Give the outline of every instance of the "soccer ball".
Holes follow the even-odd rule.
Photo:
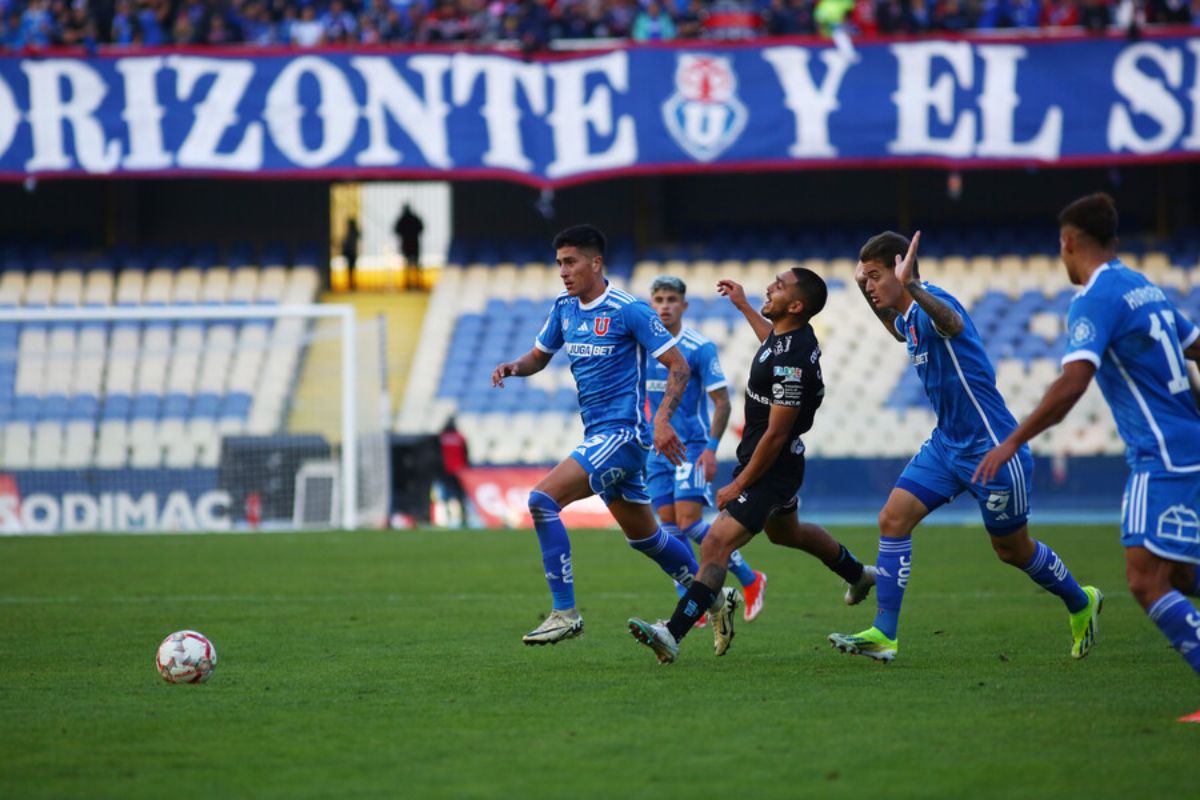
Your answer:
[[[212,643],[203,635],[195,631],[185,630],[170,634],[159,646],[156,657],[156,666],[161,676],[169,683],[202,683],[208,681],[216,667],[218,656]]]

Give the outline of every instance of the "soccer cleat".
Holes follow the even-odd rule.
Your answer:
[[[886,663],[891,662],[897,654],[898,648],[898,640],[889,639],[878,629],[873,626],[857,634],[843,634],[833,633],[829,635],[828,639],[832,646],[841,652],[854,655],[862,655]]]
[[[727,651],[734,636],[734,615],[739,603],[739,597],[737,591],[732,588],[723,588],[710,611],[710,615],[714,638],[714,653],[718,656],[724,655]]]
[[[754,621],[762,610],[765,588],[767,581],[767,576],[762,572],[755,570],[755,580],[749,585],[742,588],[742,592],[745,604],[744,611],[744,619],[747,623]]]
[[[1104,597],[1102,593],[1098,588],[1091,586],[1086,586],[1082,588],[1089,598],[1088,605],[1079,611],[1070,614],[1070,622],[1073,639],[1073,644],[1071,650],[1071,656],[1076,659],[1081,659],[1087,656],[1094,643],[1098,628],[1098,617],[1102,609]]]
[[[844,596],[844,602],[848,605],[856,605],[866,598],[875,584],[878,570],[874,565],[864,565],[862,574],[859,580],[852,584],[848,584]]]
[[[1185,723],[1200,723],[1200,711],[1196,711],[1196,712],[1180,717],[1177,721]]]
[[[660,664],[669,664],[675,661],[679,651],[678,644],[663,622],[650,623],[637,618],[629,618],[628,627],[631,634],[637,641],[653,650]]]
[[[561,641],[579,636],[583,633],[584,625],[583,619],[576,609],[562,610],[554,609],[538,627],[523,636],[522,641],[527,645],[537,645],[554,644]]]

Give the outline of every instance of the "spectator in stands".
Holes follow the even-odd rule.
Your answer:
[[[50,46],[56,37],[56,29],[53,17],[50,13],[47,0],[30,0],[21,18],[21,43],[22,47],[43,48]]]
[[[134,43],[136,31],[136,25],[131,8],[130,0],[117,0],[114,8],[114,12],[110,27],[109,40],[112,44],[120,46],[130,46]]]
[[[324,25],[317,19],[315,6],[309,5],[304,7],[300,14],[300,18],[290,25],[290,42],[297,47],[315,47],[324,43]]]
[[[1105,32],[1112,22],[1112,15],[1107,0],[1082,0],[1080,8],[1080,24],[1088,33],[1099,34]],[[1188,8],[1185,3],[1184,8]]]
[[[707,14],[706,10],[700,0],[683,0],[682,7],[675,17],[677,37],[683,39],[693,39],[700,38],[704,33],[704,20]]]
[[[347,222],[341,245],[341,253],[346,262],[347,276],[347,288],[353,291],[356,287],[356,263],[359,251],[360,233],[358,223],[355,218],[350,218]]]
[[[327,43],[336,44],[348,44],[354,41],[358,32],[357,20],[346,8],[342,0],[331,0],[328,9],[321,18],[321,23],[324,29],[324,38]]]
[[[552,21],[552,15],[549,6],[549,0],[522,0],[517,29],[518,39],[522,52],[531,53],[543,50],[547,47],[552,37],[551,25]]]
[[[399,248],[405,263],[405,288],[411,290],[424,290],[425,284],[420,253],[420,238],[424,229],[423,220],[411,210],[410,205],[404,204],[402,211],[394,226],[394,231],[399,240]]]
[[[743,0],[716,0],[710,6],[705,22],[705,28],[709,37],[716,39],[747,39],[760,35],[763,23],[762,19],[750,2]],[[838,0],[823,0],[821,6],[829,2],[834,2]]]
[[[1187,0],[1149,0],[1145,3],[1146,15],[1146,21],[1150,23],[1179,25],[1184,24],[1190,24],[1193,18],[1191,6]]]
[[[89,14],[87,4],[81,0],[75,0],[65,11],[59,25],[61,43],[65,46],[94,46],[96,39],[96,33],[94,21]]]
[[[952,33],[962,33],[974,26],[974,21],[970,12],[959,0],[938,0],[931,15],[931,30]]]
[[[812,0],[770,0],[770,6],[762,12],[763,32],[769,36],[804,36],[817,33],[817,21],[812,15]]]
[[[170,43],[170,39],[167,33],[167,27],[170,21],[170,7],[166,0],[139,0],[136,15],[136,19],[141,43],[146,46],[162,46]]]
[[[447,523],[453,527],[461,527],[466,519],[467,497],[465,489],[461,481],[461,476],[469,466],[469,452],[466,438],[457,430],[455,418],[451,417],[446,423],[439,437],[439,442],[442,458],[442,470],[441,481],[443,489],[443,498],[447,506]]]
[[[1041,11],[1040,20],[1040,27],[1058,27],[1075,26],[1079,24],[1078,8],[1074,0],[1044,0]]]
[[[656,0],[649,0],[645,8],[636,16],[631,37],[634,41],[660,41],[671,40],[676,37],[676,31],[674,23],[670,16],[666,14]]]

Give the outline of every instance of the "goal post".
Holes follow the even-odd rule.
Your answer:
[[[15,308],[0,310],[0,532],[45,532],[103,530],[295,529],[307,519],[325,518],[325,527],[383,527],[390,513],[390,478],[381,328],[384,319],[357,320],[353,306],[329,304]],[[337,503],[328,514],[298,514],[296,483],[307,475],[324,482],[303,500],[311,513],[320,502]],[[315,460],[331,463],[335,470],[300,471]]]

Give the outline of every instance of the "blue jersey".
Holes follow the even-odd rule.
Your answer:
[[[939,332],[926,312],[914,301],[906,314],[895,319],[896,330],[905,337],[911,363],[915,366],[937,417],[936,434],[946,447],[967,452],[992,449],[1017,426],[996,386],[995,373],[978,332],[963,306],[952,296],[940,288],[924,282],[925,290],[954,309],[962,319],[964,328],[956,337],[948,337]]]
[[[709,437],[709,417],[707,403],[708,393],[727,386],[726,379],[719,362],[715,345],[697,332],[688,328],[683,328],[676,344],[687,361],[691,374],[671,423],[681,441],[687,444],[705,444]],[[646,386],[650,407],[650,419],[654,417],[663,399],[668,371],[666,367],[653,358],[648,358],[646,368]]]
[[[1200,474],[1200,416],[1192,396],[1182,350],[1196,341],[1200,331],[1174,308],[1163,292],[1141,275],[1114,259],[1096,270],[1086,286],[1072,301],[1068,316],[1068,344],[1063,364],[1078,360],[1089,360],[1097,369],[1096,379],[1111,410],[1120,434],[1126,443],[1128,463],[1136,469]]]
[[[648,304],[610,285],[602,295],[586,305],[564,292],[557,297],[545,323],[535,340],[537,349],[552,354],[565,347],[579,394],[579,403],[586,437],[621,428],[634,429],[638,443],[647,448],[652,444],[648,423],[643,414],[645,352],[657,358],[677,343]]]

